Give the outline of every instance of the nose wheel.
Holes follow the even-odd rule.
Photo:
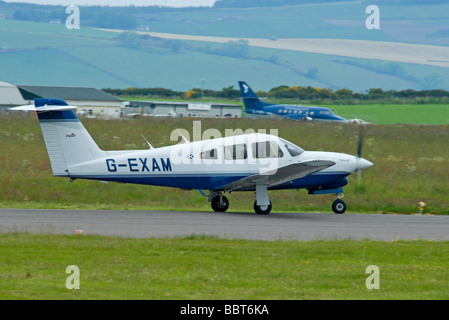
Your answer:
[[[260,215],[266,215],[270,213],[272,209],[272,205],[270,200],[269,202],[269,205],[261,206],[257,205],[257,200],[256,200],[253,207],[255,212]]]
[[[334,201],[332,205],[332,210],[337,214],[342,214],[346,211],[347,207],[345,202],[343,200],[339,199],[338,199]]]

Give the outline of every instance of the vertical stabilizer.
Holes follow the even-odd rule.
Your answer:
[[[241,93],[241,96],[243,100],[245,107],[246,110],[263,110],[264,107],[272,105],[272,104],[267,103],[260,100],[251,88],[247,83],[243,81],[238,81]]]
[[[35,99],[35,106],[50,160],[53,173],[56,176],[70,176],[70,167],[78,164],[104,157],[106,153],[100,149],[72,110],[77,107],[68,106],[65,101],[58,99]]]

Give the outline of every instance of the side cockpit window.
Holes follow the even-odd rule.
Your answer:
[[[304,151],[303,149],[288,141],[283,139],[281,139],[281,140],[288,152],[292,157],[295,157],[301,155]]]

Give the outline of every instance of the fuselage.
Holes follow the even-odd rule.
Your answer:
[[[358,160],[354,156],[341,153],[305,151],[292,143],[273,135],[257,134],[243,135],[195,142],[146,150],[128,151],[106,151],[106,157],[85,163],[74,165],[68,168],[70,178],[79,178],[174,187],[188,189],[221,190],[224,186],[241,179],[266,172],[271,172],[288,165],[309,160],[333,160],[336,164],[322,171],[301,178],[292,180],[285,184],[269,187],[273,189],[293,189],[322,187],[335,185],[344,186],[347,182],[345,177],[355,171],[361,160],[366,161],[368,166],[369,162],[363,159]]]
[[[347,120],[333,113],[329,108],[321,107],[302,106],[288,105],[269,105],[262,108],[256,109],[246,109],[245,111],[249,114],[270,115],[283,117],[295,120],[303,120],[326,121],[341,121],[345,122]]]

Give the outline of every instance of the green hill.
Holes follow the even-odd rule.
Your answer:
[[[382,24],[380,30],[369,30],[364,27],[366,2],[350,3],[310,4],[281,7],[239,8],[207,8],[179,10],[172,9],[128,8],[81,7],[81,30],[67,30],[63,24],[49,24],[45,17],[55,16],[63,19],[66,15],[63,7],[51,6],[34,6],[26,10],[41,12],[39,23],[26,21],[12,20],[25,5],[0,3],[0,9],[4,7],[4,19],[0,19],[0,80],[16,84],[92,86],[97,88],[164,87],[176,90],[186,90],[201,86],[204,78],[204,87],[216,90],[238,84],[237,80],[246,80],[257,90],[266,90],[281,85],[296,85],[335,89],[348,88],[357,92],[363,92],[371,88],[394,89],[449,89],[449,74],[445,67],[337,56],[333,55],[253,47],[243,42],[216,43],[162,39],[130,32],[122,35],[97,30],[90,28],[94,21],[103,20],[103,25],[107,27],[113,23],[108,21],[121,10],[128,17],[134,17],[137,28],[158,32],[242,38],[247,37],[276,39],[287,38],[335,38],[392,41],[405,41],[412,33],[418,43],[445,45],[449,42],[445,30],[444,17],[440,13],[449,10],[449,4],[419,6],[382,5]]]

